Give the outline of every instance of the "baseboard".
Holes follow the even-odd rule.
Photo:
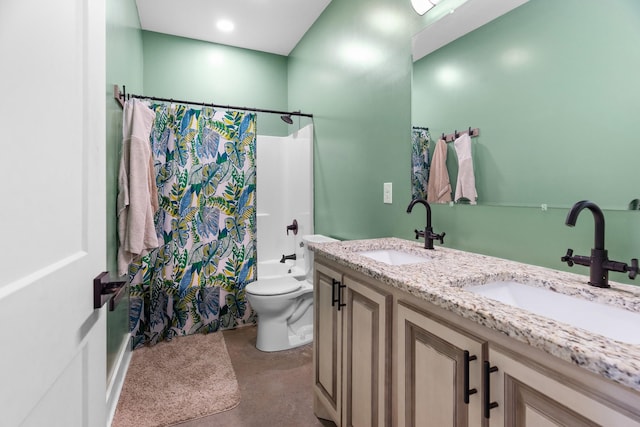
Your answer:
[[[129,339],[120,355],[115,367],[115,372],[110,383],[107,387],[106,401],[107,417],[107,426],[111,426],[117,406],[118,401],[124,382],[127,371],[131,360],[132,352],[130,339]]]

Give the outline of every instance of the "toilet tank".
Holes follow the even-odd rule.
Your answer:
[[[307,282],[312,283],[313,281],[313,251],[309,249],[308,243],[316,243],[335,242],[339,241],[339,240],[322,235],[318,234],[311,235],[303,235],[302,240],[304,244],[304,261],[305,277]]]

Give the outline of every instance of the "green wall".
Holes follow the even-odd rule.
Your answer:
[[[315,117],[315,232],[346,239],[392,236],[413,238],[412,229],[424,227],[425,215],[419,208],[408,216],[410,159],[410,125],[430,126],[435,134],[473,126],[481,128],[480,150],[495,150],[495,139],[504,134],[510,144],[522,144],[523,136],[531,141],[499,159],[500,165],[517,171],[530,166],[529,158],[535,149],[546,153],[545,162],[534,166],[526,186],[516,189],[531,196],[533,183],[549,180],[553,186],[584,188],[584,198],[590,197],[590,189],[600,182],[597,178],[614,176],[618,183],[638,182],[626,153],[636,153],[640,143],[629,149],[634,134],[630,121],[638,116],[637,101],[626,93],[637,94],[638,86],[624,82],[624,88],[614,87],[621,72],[616,64],[635,65],[638,27],[629,27],[639,16],[632,0],[615,3],[628,11],[624,13],[600,5],[594,13],[580,1],[535,0],[426,57],[417,65],[415,80],[431,58],[443,58],[462,70],[457,86],[445,98],[440,87],[421,92],[420,81],[412,102],[410,38],[419,28],[408,1],[392,0],[333,1],[289,57],[289,108],[312,112]],[[538,207],[488,206],[432,206],[435,232],[447,231],[446,246],[588,275],[586,267],[569,268],[558,260],[570,246],[579,254],[588,255],[593,243],[593,219],[586,211],[573,229],[563,225],[568,208],[557,208],[553,205],[570,206],[577,195],[561,200],[559,190],[533,199],[529,206],[549,203],[549,210],[543,211]],[[640,254],[640,243],[632,237],[640,235],[640,218],[635,212],[606,210],[609,258],[626,262]],[[512,53],[513,68],[507,76],[494,77],[491,71],[501,71],[496,49],[511,39],[532,47],[537,61],[518,69],[519,52]],[[612,159],[597,177],[584,183],[571,178],[553,179],[570,169],[599,166],[606,152]],[[613,118],[626,125],[613,134],[625,145],[617,151],[608,151],[613,139],[603,137],[603,130]],[[499,190],[505,177],[479,163],[476,171],[481,185],[488,180]],[[616,25],[632,39],[628,45],[607,47],[612,41],[608,33]],[[592,34],[576,46],[576,27],[582,27],[583,14],[590,19]],[[394,182],[393,205],[382,204],[382,182]],[[382,13],[398,26],[384,29],[373,24],[373,14]],[[526,83],[517,79],[517,75],[544,74],[534,90]],[[580,154],[578,165],[567,159],[568,145]],[[569,97],[576,97],[583,107],[578,114],[569,107]],[[600,72],[615,68],[614,76],[609,79],[585,69],[590,67]],[[499,93],[486,82],[505,80]],[[611,273],[612,280],[632,283],[621,274]],[[581,91],[577,84],[585,79],[593,84]],[[562,121],[540,132],[544,124],[558,119]],[[510,94],[525,101],[515,108]],[[495,118],[495,111],[508,115],[508,121]],[[364,51],[344,53],[360,43]],[[592,21],[599,13],[603,20],[596,26]],[[622,100],[631,111],[617,107]],[[591,133],[594,126],[598,127],[596,138]],[[625,202],[632,194],[624,190]],[[566,90],[567,94],[558,98],[558,92]],[[570,16],[561,13],[569,6]],[[640,66],[623,72],[629,75]],[[535,10],[537,19],[527,15]],[[564,132],[559,139],[554,132]]]
[[[122,109],[113,96],[113,84],[126,85],[128,92],[142,91],[143,64],[142,59],[142,40],[135,2],[127,0],[111,0],[107,2],[106,51],[106,82],[106,128],[107,210],[107,265],[112,277],[117,277],[117,211],[116,207],[117,187],[117,177],[122,137]],[[114,363],[118,358],[124,346],[128,342],[129,330],[128,299],[123,299],[114,312],[109,312],[107,319],[107,372],[110,377],[113,372]]]
[[[287,111],[287,57],[278,55],[238,48],[146,31],[143,31],[144,61],[144,94],[152,96],[243,107]],[[287,135],[291,129],[275,114],[258,114],[258,130],[259,134],[282,136]]]

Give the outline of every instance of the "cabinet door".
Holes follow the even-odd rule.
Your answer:
[[[489,362],[498,369],[490,374],[490,397],[498,406],[490,410],[490,426],[544,427],[553,426],[639,426],[638,422],[627,417],[606,405],[599,399],[590,397],[558,380],[558,375],[550,371],[544,373],[534,369],[521,359],[516,360],[493,348],[489,349]]]
[[[339,426],[341,415],[341,360],[339,356],[342,354],[342,311],[339,311],[335,300],[336,292],[340,291],[339,286],[342,279],[341,274],[321,264],[315,264],[314,283],[314,336],[313,347],[314,369],[314,412],[317,417],[333,420]]]
[[[397,390],[397,408],[398,426],[434,427],[455,426],[475,426],[481,424],[481,365],[483,345],[481,341],[455,330],[431,317],[419,310],[399,302],[398,307],[397,336],[397,354],[398,372],[396,380]],[[465,362],[465,350],[470,360]]]
[[[391,348],[391,311],[392,297],[347,276],[343,276],[345,288],[342,298],[346,305],[343,309],[343,394],[344,398],[342,426],[382,427],[391,425],[391,403],[390,399],[391,373],[389,364]]]

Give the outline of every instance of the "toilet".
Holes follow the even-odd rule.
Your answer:
[[[304,250],[303,259],[295,261],[298,266],[302,264],[302,270],[306,275],[294,276],[288,276],[258,280],[248,284],[245,289],[247,299],[258,316],[258,326],[256,347],[261,351],[270,352],[285,350],[303,345],[311,342],[313,338],[313,252],[308,248],[308,243],[314,243],[333,242],[338,240],[321,235],[302,235]]]

